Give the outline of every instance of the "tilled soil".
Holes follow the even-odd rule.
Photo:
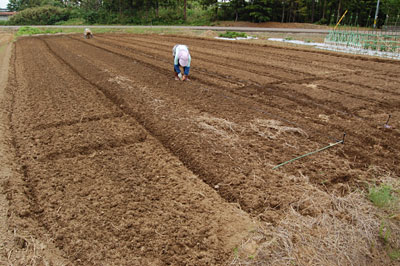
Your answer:
[[[400,118],[400,62],[317,51],[177,36],[149,35],[103,34],[87,41],[77,35],[28,37],[19,39],[15,44],[7,92],[11,95],[9,121],[22,179],[8,181],[6,188],[14,223],[40,238],[44,236],[54,240],[55,244],[73,264],[88,265],[132,264],[155,265],[222,265],[231,261],[235,249],[256,226],[255,221],[276,224],[292,204],[308,192],[282,176],[305,176],[314,184],[327,192],[344,194],[376,179],[379,173],[392,172],[399,176]],[[192,58],[190,82],[174,81],[171,47],[178,43],[188,44]],[[343,140],[345,142],[272,170],[278,164]],[[312,210],[305,208],[304,215],[313,215]]]

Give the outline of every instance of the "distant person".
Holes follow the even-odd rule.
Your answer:
[[[88,28],[87,27],[84,31],[84,37],[87,39],[93,38],[93,35],[90,29]]]
[[[191,58],[188,47],[186,45],[178,44],[173,47],[174,67],[175,80],[188,81],[189,81],[188,77],[190,69]],[[180,69],[181,66],[183,69],[183,75]]]

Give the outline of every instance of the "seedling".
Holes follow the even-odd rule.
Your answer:
[[[384,220],[383,222],[382,220],[381,225],[379,229],[379,235],[383,240],[386,244],[390,241],[391,231],[389,227],[385,226]]]

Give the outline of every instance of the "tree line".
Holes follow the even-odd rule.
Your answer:
[[[50,23],[56,23],[62,21],[82,21],[86,23],[115,24],[151,24],[155,25],[166,24],[176,24],[209,25],[216,21],[227,20],[257,22],[286,22],[315,23],[327,25],[336,23],[347,9],[348,13],[342,23],[349,25],[365,27],[373,26],[377,4],[377,0],[240,0],[9,0],[8,10],[21,12],[20,17],[28,17],[30,21],[40,20],[36,24],[45,24],[45,16],[40,13],[54,15]],[[395,25],[400,24],[400,0],[380,0],[379,10],[377,23],[378,27],[384,25]],[[25,24],[18,21],[14,18],[14,24]]]

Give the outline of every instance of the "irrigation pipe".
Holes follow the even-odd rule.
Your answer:
[[[343,138],[342,140],[335,142],[337,143],[329,144],[329,145],[312,152],[310,152],[306,154],[300,156],[292,159],[288,161],[282,163],[272,168],[272,170],[274,170],[280,167],[289,163],[310,155],[317,153],[334,146],[343,143],[344,145],[344,139],[346,135],[346,133],[344,133]]]

